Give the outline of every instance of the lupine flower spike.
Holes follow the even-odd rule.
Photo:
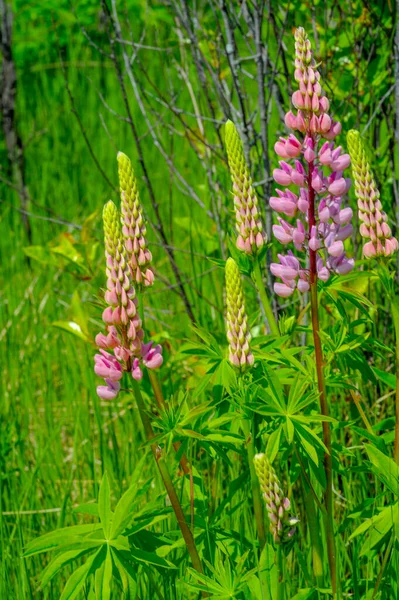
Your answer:
[[[126,250],[135,286],[152,286],[154,279],[154,275],[150,265],[152,258],[151,252],[148,248],[146,238],[146,227],[142,209],[139,198],[137,183],[130,160],[124,153],[119,152],[117,156],[121,196],[122,228],[122,232],[125,239]]]
[[[238,235],[236,242],[237,248],[250,255],[258,253],[260,249],[264,246],[265,238],[262,232],[262,224],[258,204],[258,200],[252,185],[252,181],[245,158],[241,139],[235,126],[232,121],[227,121],[225,128],[225,141],[231,177],[233,184],[234,202],[236,217],[236,228]]]
[[[360,233],[367,241],[363,247],[363,255],[367,258],[379,256],[389,256],[398,250],[398,240],[392,236],[391,230],[387,222],[387,215],[382,209],[382,205],[380,199],[380,194],[373,176],[366,150],[359,132],[355,130],[350,130],[347,135],[347,141],[352,164],[352,168],[358,207],[358,214],[361,222],[360,229]]]
[[[295,220],[290,222],[279,216],[277,224],[273,226],[274,236],[284,245],[293,244],[295,251],[310,254],[310,268],[290,251],[286,256],[279,254],[279,263],[271,264],[271,272],[282,281],[274,284],[274,289],[279,296],[288,297],[297,289],[301,292],[306,292],[317,277],[325,282],[331,273],[346,274],[354,267],[354,261],[345,257],[344,242],[352,233],[352,209],[343,205],[343,197],[350,186],[351,181],[343,176],[343,171],[350,165],[350,156],[342,152],[341,146],[335,147],[333,141],[342,129],[340,123],[333,121],[329,115],[329,102],[320,85],[320,76],[313,58],[309,41],[303,27],[295,31],[295,79],[300,87],[291,95],[296,114],[290,111],[286,114],[285,123],[288,128],[298,133],[279,140],[275,145],[275,152],[282,159],[273,173],[274,180],[284,189],[276,189],[277,195],[269,199],[271,208]]]
[[[250,348],[250,343],[251,337],[248,326],[248,320],[245,307],[245,302],[240,272],[236,263],[232,258],[228,258],[225,269],[226,285],[226,294],[227,312],[226,316],[227,332],[227,337],[229,344],[229,360],[234,366],[243,368],[252,365],[254,361]]]
[[[104,297],[107,307],[103,312],[102,318],[107,327],[107,334],[99,333],[96,337],[96,343],[99,348],[100,353],[95,355],[95,373],[104,378],[106,385],[97,387],[97,392],[100,397],[107,400],[116,398],[120,390],[120,381],[125,371],[130,372],[137,381],[143,377],[142,366],[149,368],[158,368],[162,363],[162,350],[160,346],[153,347],[153,342],[143,343],[144,333],[138,311],[138,300],[131,280],[132,276],[127,261],[127,253],[123,238],[119,211],[113,202],[109,201],[104,207],[103,216],[105,244],[107,287]],[[107,350],[113,350],[113,354]]]
[[[284,496],[278,479],[274,469],[264,453],[255,455],[254,460],[255,470],[258,478],[265,502],[270,524],[270,530],[276,543],[281,543],[289,541],[294,535],[296,530],[296,525],[300,520],[289,515],[290,507],[290,500]]]

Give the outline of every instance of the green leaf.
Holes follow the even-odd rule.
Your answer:
[[[399,467],[392,459],[388,457],[379,450],[370,444],[366,444],[365,448],[369,458],[373,466],[373,470],[378,477],[389,489],[389,490],[399,498]]]
[[[282,408],[286,409],[286,401],[284,392],[281,384],[276,374],[272,370],[268,368],[264,365],[264,370],[267,382],[268,382],[268,390],[270,394],[273,398],[276,403]]]
[[[59,263],[56,257],[52,255],[48,247],[42,246],[29,246],[23,248],[25,255],[35,260],[44,265],[59,266]]]
[[[237,445],[238,444],[243,444],[243,437],[226,431],[220,430],[219,433],[211,433],[206,435],[206,440],[210,441],[226,443]]]
[[[101,523],[103,527],[105,537],[107,538],[109,533],[109,529],[111,517],[110,498],[110,490],[108,477],[106,472],[104,472],[101,483],[99,491],[98,502],[98,511]]]
[[[138,491],[138,487],[136,483],[133,483],[120,499],[115,509],[110,532],[110,539],[116,539],[119,535],[123,533],[127,526],[130,524],[135,507],[134,501]]]
[[[85,584],[87,578],[90,574],[95,558],[100,554],[101,550],[94,554],[86,560],[85,564],[83,565],[74,572],[68,580],[62,593],[60,600],[72,600],[77,597],[77,596],[82,589]]]
[[[154,553],[145,551],[137,548],[131,547],[129,551],[130,556],[135,560],[143,563],[150,564],[169,569],[176,569],[175,565]]]
[[[301,590],[296,594],[289,600],[310,600],[316,591],[316,589],[314,588],[307,588]]]
[[[279,450],[280,441],[282,429],[282,426],[281,426],[273,432],[272,432],[267,441],[266,454],[271,463],[273,462]]]
[[[86,342],[91,344],[92,340],[83,332],[80,326],[76,323],[72,321],[56,321],[52,323],[52,327],[53,326],[63,330]]]
[[[394,525],[398,524],[399,518],[399,505],[398,503],[393,506],[386,507],[378,516],[377,518],[373,519],[373,522],[369,528],[369,533],[360,551],[360,556],[365,556],[381,541]]]
[[[60,553],[51,561],[43,571],[40,577],[41,579],[41,588],[45,587],[58,572],[65,566],[77,558],[86,553],[86,550],[76,549],[78,550],[74,550]]]
[[[372,370],[376,377],[391,388],[391,389],[395,390],[396,388],[396,376],[390,373],[385,372],[380,370],[380,369],[373,367],[372,366]]]
[[[100,567],[96,569],[95,576],[95,586],[96,600],[109,600],[111,593],[112,567],[112,560],[111,551],[109,547],[107,547],[105,560],[102,561]]]
[[[74,526],[56,530],[33,540],[27,544],[24,556],[27,557],[38,553],[45,552],[64,546],[75,546],[83,542],[86,540],[86,536],[101,529],[101,524],[97,523],[95,524],[89,524]],[[92,542],[94,540],[87,540]]]
[[[111,550],[113,559],[116,567],[120,575],[122,582],[123,588],[125,592],[129,590],[130,599],[134,600],[136,598],[137,592],[136,574],[130,561],[128,556],[124,553],[119,551],[112,548]]]
[[[77,506],[73,508],[72,512],[80,514],[82,514],[99,517],[98,505],[97,502],[89,502]],[[101,527],[99,524],[99,528]]]

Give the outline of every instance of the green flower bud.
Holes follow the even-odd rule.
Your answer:
[[[398,242],[392,235],[391,230],[387,222],[387,216],[382,207],[380,196],[371,168],[368,156],[359,132],[355,130],[350,130],[347,135],[347,140],[349,152],[351,159],[355,190],[359,212],[359,218],[361,222],[360,229],[360,234],[368,240],[363,247],[363,253],[366,258],[381,256],[389,256],[398,250]]]
[[[230,257],[226,263],[225,271],[226,287],[227,313],[226,323],[227,325],[227,337],[229,344],[229,360],[234,366],[241,367],[246,367],[253,364],[254,358],[250,350],[250,343],[251,337],[248,327],[244,296],[240,273],[236,262]]]
[[[236,217],[236,228],[238,235],[236,243],[237,248],[248,254],[256,254],[263,246],[265,242],[265,238],[262,232],[262,225],[260,213],[258,207],[258,200],[252,185],[252,181],[248,167],[245,158],[241,139],[233,122],[229,120],[225,126],[225,141],[231,177],[233,184],[234,202]]]

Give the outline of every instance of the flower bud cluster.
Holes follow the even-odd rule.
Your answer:
[[[146,227],[139,198],[137,183],[130,160],[124,153],[119,152],[117,156],[121,195],[122,231],[125,241],[125,246],[129,264],[131,270],[133,281],[136,286],[152,286],[154,279],[154,275],[150,265],[152,260],[152,256],[147,244],[146,237]]]
[[[379,256],[389,256],[398,250],[398,240],[392,236],[391,230],[387,222],[387,214],[383,211],[380,199],[380,194],[376,184],[362,139],[358,131],[350,130],[347,136],[348,147],[351,157],[353,174],[358,207],[358,214],[361,222],[360,229],[360,233],[367,241],[363,247],[363,255],[367,258]]]
[[[276,543],[281,543],[289,541],[294,535],[296,530],[296,525],[300,520],[289,515],[290,507],[290,500],[284,496],[278,479],[274,469],[265,454],[261,453],[254,456],[254,463],[256,474],[257,474],[265,502],[270,524],[270,530]]]
[[[257,254],[264,245],[265,239],[262,229],[262,225],[260,213],[258,205],[258,200],[252,185],[252,181],[245,158],[242,143],[236,127],[232,121],[227,121],[225,128],[225,140],[231,177],[233,184],[234,202],[236,217],[236,229],[238,236],[236,242],[237,248],[249,255]]]
[[[254,358],[250,348],[250,343],[251,337],[248,326],[248,320],[245,307],[245,303],[240,272],[236,263],[232,258],[228,258],[225,269],[227,314],[226,316],[227,330],[227,337],[229,344],[229,360],[234,366],[244,368],[254,363]]]

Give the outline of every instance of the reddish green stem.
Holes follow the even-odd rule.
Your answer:
[[[165,401],[159,381],[155,373],[148,369],[149,378],[159,410],[161,411],[166,409],[167,405]],[[192,484],[192,472],[189,461],[183,452],[180,459],[180,464],[183,471],[185,475],[190,475],[190,480]],[[178,453],[181,446],[181,442],[177,441],[173,442],[173,446],[176,453]]]
[[[179,500],[165,461],[164,453],[161,447],[154,443],[151,447],[152,452],[169,498],[188,550],[193,566],[199,573],[203,573],[201,561],[198,553],[193,535],[187,523]],[[150,441],[154,438],[154,434],[150,420],[146,411],[144,403],[138,383],[134,381],[134,388],[137,405],[147,440]],[[206,593],[202,595],[206,598]]]
[[[330,570],[332,587],[334,597],[336,596],[337,588],[336,556],[334,532],[333,482],[331,432],[329,421],[323,421],[322,425],[323,429],[323,438],[327,451],[324,455],[324,464],[326,479],[326,489],[324,498],[326,508],[325,525],[329,566]],[[321,414],[327,417],[329,416],[329,410],[325,387],[323,368],[323,358],[320,334],[317,287],[317,252],[313,250],[309,249],[310,259],[310,288],[312,325],[319,396],[320,408]],[[315,192],[312,186],[312,175],[314,168],[314,163],[310,161],[308,175],[308,199],[309,203],[308,216],[308,221],[309,233],[316,224],[315,211]]]

